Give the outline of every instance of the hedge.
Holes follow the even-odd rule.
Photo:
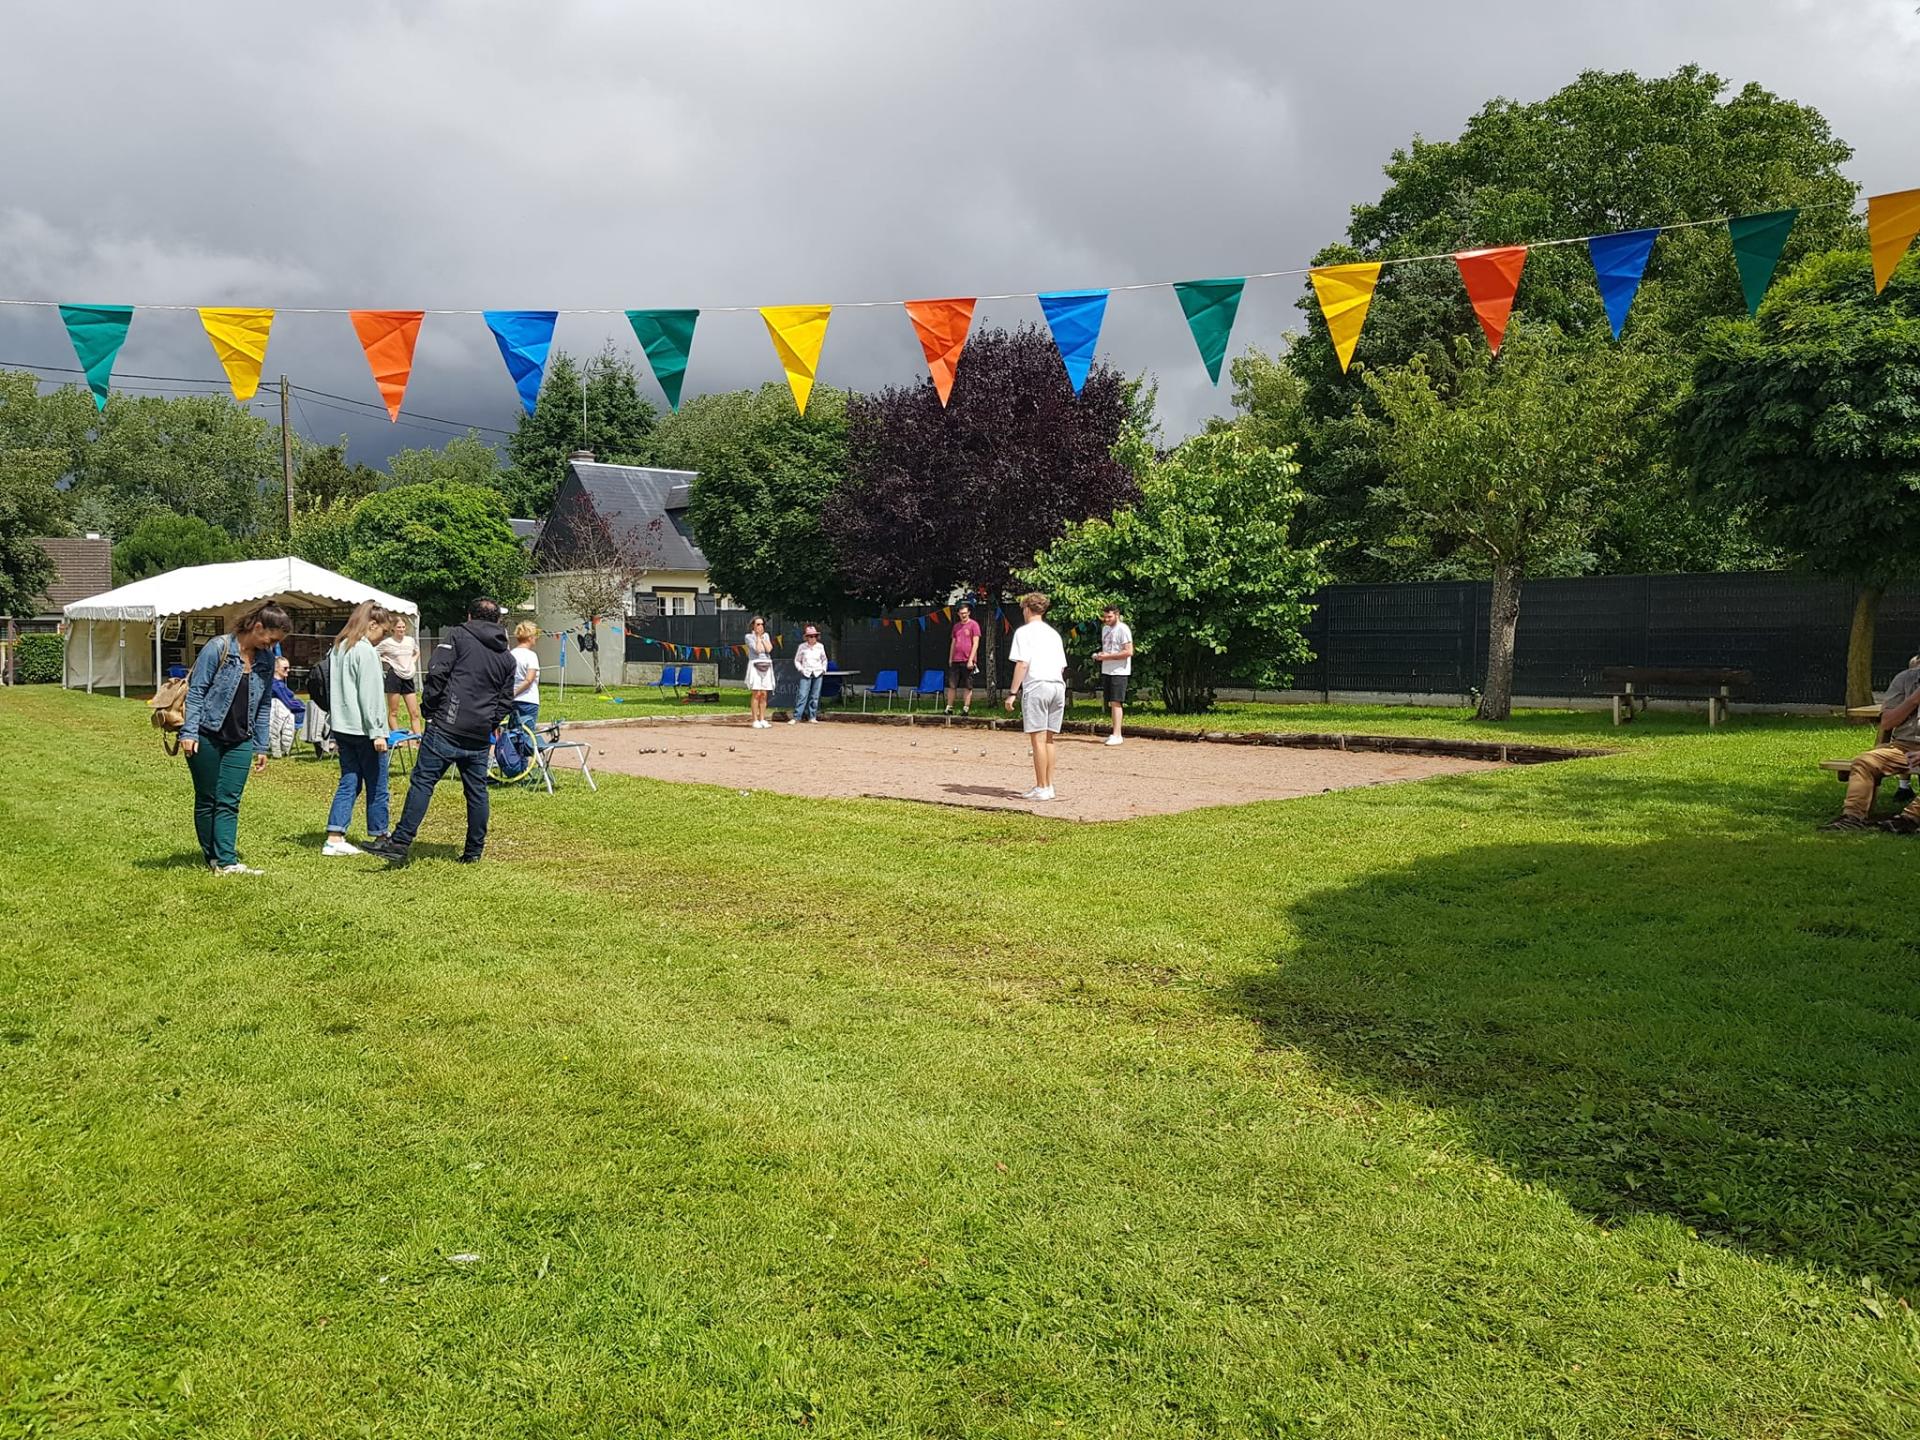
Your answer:
[[[58,634],[39,632],[18,635],[15,650],[15,682],[22,684],[57,683],[61,680],[64,660],[63,638]]]

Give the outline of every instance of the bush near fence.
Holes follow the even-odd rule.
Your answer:
[[[64,661],[64,646],[62,637],[52,633],[29,633],[18,636],[15,643],[15,682],[21,684],[44,684],[57,683],[61,680]]]

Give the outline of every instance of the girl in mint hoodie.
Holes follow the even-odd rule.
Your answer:
[[[374,602],[363,602],[353,611],[332,649],[328,718],[338,748],[341,776],[330,810],[323,856],[342,856],[363,853],[344,838],[358,797],[364,792],[368,838],[383,841],[389,824],[387,714],[382,667],[375,646],[385,637],[394,620],[390,612]]]

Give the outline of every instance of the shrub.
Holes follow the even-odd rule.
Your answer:
[[[64,660],[64,645],[62,636],[52,633],[35,632],[19,636],[16,644],[15,675],[18,684],[58,683],[61,679]]]

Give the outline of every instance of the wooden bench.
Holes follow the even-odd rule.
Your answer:
[[[1709,725],[1714,726],[1727,718],[1731,690],[1749,685],[1753,679],[1750,671],[1722,668],[1627,667],[1614,666],[1603,669],[1603,678],[1619,687],[1612,695],[1613,722],[1616,726],[1630,721],[1647,707],[1649,696],[1644,692],[1647,687],[1704,691]]]

